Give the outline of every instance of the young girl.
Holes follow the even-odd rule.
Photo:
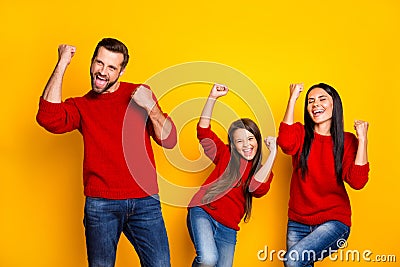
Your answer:
[[[362,189],[368,181],[369,165],[367,155],[367,138],[368,122],[356,120],[354,126],[358,139],[352,133],[344,132],[343,121],[343,112],[341,100],[336,90],[327,84],[321,83],[311,87],[306,94],[304,112],[304,126],[300,123],[294,123],[294,108],[299,95],[303,90],[303,84],[290,84],[290,97],[285,115],[279,129],[278,144],[284,153],[292,156],[293,173],[291,178],[287,233],[287,251],[285,259],[285,266],[314,266],[314,262],[321,260],[340,248],[343,243],[348,238],[351,224],[351,211],[350,202],[345,187],[344,182],[348,183],[353,189]]]
[[[271,169],[276,156],[276,138],[268,137],[265,141],[270,153],[265,165],[261,166],[261,143],[262,145],[261,134],[256,124],[251,119],[240,119],[232,123],[228,132],[229,145],[224,144],[210,128],[210,120],[215,103],[218,98],[227,94],[228,90],[226,86],[215,84],[212,89],[202,112],[197,128],[197,135],[206,155],[215,163],[215,168],[203,185],[193,198],[189,206],[187,221],[188,229],[197,254],[191,266],[232,266],[236,239],[236,234],[239,229],[238,225],[243,217],[248,221],[251,213],[252,197],[261,197],[268,192],[273,175]]]

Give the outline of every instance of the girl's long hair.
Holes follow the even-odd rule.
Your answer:
[[[251,119],[243,118],[232,123],[228,131],[228,142],[231,156],[227,168],[218,180],[211,186],[207,190],[202,199],[202,203],[207,203],[208,206],[212,208],[211,202],[216,198],[227,192],[231,188],[241,186],[243,187],[243,191],[245,198],[245,212],[244,221],[247,222],[251,216],[252,202],[252,195],[249,190],[249,186],[251,179],[258,169],[260,168],[262,160],[262,139],[260,131],[257,125]],[[252,167],[247,178],[244,185],[242,185],[241,180],[242,173],[240,173],[240,162],[241,156],[237,151],[234,144],[233,134],[238,129],[245,129],[252,133],[256,139],[258,146],[255,156],[252,161],[253,162]]]
[[[337,180],[339,183],[342,179],[342,163],[344,151],[344,136],[343,115],[343,111],[342,102],[338,93],[334,88],[328,85],[323,83],[318,84],[314,85],[307,91],[305,99],[304,112],[304,125],[305,133],[303,147],[300,156],[300,166],[302,177],[304,178],[308,170],[307,162],[314,136],[314,128],[315,124],[309,114],[307,109],[308,101],[308,96],[311,90],[316,88],[320,88],[324,90],[332,97],[333,103],[333,107],[331,124],[330,133],[332,137],[333,143],[333,150],[335,169]]]

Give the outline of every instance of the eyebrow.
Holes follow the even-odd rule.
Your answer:
[[[316,98],[321,98],[326,97],[328,96],[325,94],[322,95],[320,95],[316,97]],[[309,101],[311,99],[315,99],[315,98],[315,97],[308,97]]]

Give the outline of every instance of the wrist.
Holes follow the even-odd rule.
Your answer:
[[[366,144],[367,142],[367,137],[360,137],[359,135],[358,140],[359,144]]]
[[[69,64],[70,63],[60,60],[59,60],[57,64],[56,68],[60,70],[65,71],[67,67]]]
[[[154,110],[155,104],[154,102],[154,104],[150,104],[146,106],[146,110],[150,116],[150,113]]]
[[[298,97],[296,97],[292,95],[289,99],[288,102],[290,104],[294,105],[297,101]]]
[[[150,102],[144,106],[145,110],[147,111],[148,115],[151,115],[152,112],[153,114],[155,109],[156,103],[154,101],[152,102]]]

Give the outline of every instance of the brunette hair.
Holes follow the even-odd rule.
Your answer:
[[[243,118],[232,123],[228,131],[228,143],[231,154],[229,163],[226,169],[219,179],[211,186],[207,190],[201,202],[205,203],[212,208],[211,202],[217,197],[224,193],[231,188],[241,186],[243,187],[243,191],[245,198],[245,212],[244,221],[247,222],[251,216],[252,202],[252,194],[249,190],[250,181],[253,176],[260,167],[262,159],[262,140],[261,133],[257,125],[251,119]],[[248,176],[244,184],[241,183],[242,179],[241,178],[242,174],[239,169],[241,156],[237,151],[234,144],[233,135],[237,129],[245,129],[253,134],[258,144],[258,147],[255,156],[252,160],[252,167]]]
[[[324,83],[320,83],[312,86],[307,92],[305,97],[304,116],[304,125],[305,133],[303,147],[300,156],[300,166],[301,171],[303,179],[308,170],[307,162],[314,136],[314,128],[315,124],[309,114],[307,110],[308,100],[308,96],[311,90],[316,88],[320,88],[327,92],[332,98],[333,102],[333,107],[331,124],[330,133],[332,137],[333,143],[333,153],[334,157],[335,171],[338,182],[342,181],[342,163],[344,151],[344,136],[343,115],[343,111],[342,102],[340,97],[337,91],[332,87]]]
[[[127,65],[129,60],[129,56],[127,47],[120,41],[116,39],[112,38],[103,38],[97,45],[93,54],[92,58],[92,62],[96,57],[101,46],[108,50],[112,52],[118,53],[122,53],[124,58],[122,63],[121,64],[121,69],[123,70]]]

